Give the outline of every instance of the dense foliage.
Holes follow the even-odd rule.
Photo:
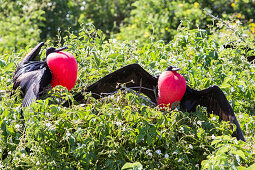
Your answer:
[[[255,94],[255,64],[247,61],[246,57],[254,54],[253,50],[246,52],[247,47],[255,49],[254,31],[255,27],[252,18],[255,10],[252,1],[239,0],[233,1],[191,1],[176,1],[150,0],[146,3],[141,0],[90,1],[72,0],[68,1],[50,0],[21,0],[17,1],[5,0],[0,1],[0,118],[0,169],[110,169],[199,169],[236,169],[255,168],[255,110],[254,106]],[[167,110],[163,111],[131,92],[120,91],[108,97],[96,100],[85,93],[88,103],[65,108],[60,105],[67,99],[73,99],[73,95],[85,87],[93,83],[103,76],[121,67],[133,63],[138,63],[146,70],[153,75],[158,75],[170,65],[182,68],[180,72],[185,78],[190,86],[195,89],[201,89],[217,84],[223,91],[234,110],[246,138],[247,142],[239,141],[231,137],[232,130],[229,122],[220,122],[218,117],[207,113],[206,108],[198,107],[196,112],[188,113],[175,110]],[[13,73],[18,63],[39,41],[47,39],[47,46],[60,46],[65,45],[69,47],[68,51],[76,57],[79,66],[78,79],[74,89],[68,92],[64,87],[53,88],[50,92],[28,108],[21,108],[22,98],[18,89],[11,96]],[[205,14],[204,7],[209,12],[225,20],[222,22]],[[45,46],[40,54],[41,58],[45,58]],[[232,44],[235,48],[223,48],[228,44]]]
[[[210,168],[229,168],[254,167],[255,160],[254,131],[255,122],[254,109],[255,88],[254,84],[255,76],[254,65],[247,62],[242,50],[224,49],[222,44],[234,41],[240,38],[223,27],[219,32],[212,29],[208,32],[200,29],[189,30],[183,27],[179,29],[177,34],[171,42],[167,44],[162,41],[157,41],[140,46],[135,42],[112,40],[105,41],[102,32],[89,27],[81,30],[78,36],[71,34],[64,38],[65,45],[69,47],[70,52],[74,54],[79,64],[79,76],[78,81],[74,89],[68,93],[61,87],[52,90],[43,100],[39,100],[28,108],[21,108],[21,99],[17,90],[17,95],[11,97],[5,93],[1,94],[0,108],[1,122],[0,148],[1,167],[46,168],[95,168],[100,169],[104,168],[111,169],[115,168],[142,167],[147,169],[158,168]],[[205,108],[198,108],[195,113],[185,113],[175,110],[160,111],[157,107],[155,108],[135,94],[119,92],[107,98],[100,100],[96,100],[86,95],[90,102],[82,105],[75,105],[70,108],[65,108],[60,105],[65,100],[71,98],[74,93],[94,82],[104,75],[130,63],[139,63],[152,74],[157,75],[170,64],[183,68],[181,72],[187,80],[190,86],[200,90],[214,84],[221,87],[232,105],[247,139],[247,144],[231,137],[232,132],[228,122],[219,122],[217,116],[207,115]],[[22,49],[20,52],[1,56],[1,90],[10,90],[12,85],[11,80],[15,65],[27,51]],[[250,42],[254,41],[253,36]]]
[[[223,19],[233,20],[247,24],[247,28],[255,34],[255,22],[254,24],[255,8],[254,1],[242,0],[228,1],[230,0],[175,0],[171,1],[163,0],[116,0],[112,1],[106,0],[20,0],[16,1],[10,0],[0,0],[0,51],[3,51],[5,47],[15,51],[19,48],[23,48],[27,45],[34,45],[38,40],[45,41],[51,39],[55,45],[57,42],[57,36],[63,37],[67,35],[71,32],[78,36],[80,30],[88,24],[93,24],[95,28],[103,31],[107,38],[115,38],[119,40],[140,40],[140,43],[161,40],[169,42],[177,32],[178,25],[186,26],[191,29],[197,28],[206,29],[208,24],[212,24],[212,20],[206,16],[211,13]]]
[[[145,1],[141,0],[137,0],[132,4],[134,8],[131,12],[131,17],[125,18],[125,23],[121,27],[120,33],[115,36],[118,39],[141,40],[141,42],[149,42],[153,39],[160,40],[164,40],[165,42],[169,42],[177,32],[177,29],[180,25],[185,26],[191,29],[199,27],[203,29],[207,29],[207,25],[212,23],[212,20],[207,17],[208,14],[212,14],[221,18],[230,20],[237,19],[236,21],[250,24],[250,29],[254,29],[254,23],[255,9],[254,2],[249,1],[237,0],[233,2],[226,0],[175,0],[171,1],[161,0],[149,0]]]
[[[40,36],[40,32],[39,28],[40,24],[44,19],[42,16],[44,11],[38,9],[35,3],[31,5],[29,1],[22,0],[20,1],[0,1],[0,54],[5,53],[12,50],[17,51],[20,47],[24,47],[29,44],[35,45],[40,39],[39,36]]]

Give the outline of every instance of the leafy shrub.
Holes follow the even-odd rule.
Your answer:
[[[170,41],[177,32],[177,29],[181,21],[184,26],[190,26],[191,28],[195,28],[197,24],[202,24],[201,22],[205,17],[205,16],[200,8],[198,3],[193,4],[184,2],[175,1],[171,1],[167,2],[163,0],[157,1],[159,0],[139,1],[139,0],[132,4],[136,8],[131,11],[131,17],[126,19],[127,24],[124,24],[121,28],[121,32],[115,36],[117,39],[138,40],[141,42],[150,42],[154,37],[156,41],[159,40],[163,40],[167,42]]]
[[[203,29],[207,29],[207,25],[217,21],[211,18],[206,16],[208,12],[209,13],[221,18],[229,20],[229,19],[234,20],[236,19],[239,22],[250,23],[250,30],[254,32],[253,29],[254,28],[252,24],[254,23],[253,19],[255,8],[252,2],[245,1],[241,0],[237,0],[233,2],[225,0],[205,0],[198,1],[190,0],[176,0],[172,1],[158,0],[148,0],[150,1],[137,0],[131,5],[135,8],[131,10],[131,16],[125,19],[120,29],[120,33],[113,36],[121,40],[139,40],[140,43],[147,42],[162,40],[169,42],[177,32],[177,28],[180,26],[184,26],[190,29],[199,28]]]
[[[13,168],[60,169],[66,168],[79,169],[120,169],[124,166],[142,167],[146,169],[171,169],[221,168],[223,162],[226,168],[242,168],[254,166],[254,129],[255,123],[253,102],[255,97],[254,74],[254,64],[248,63],[243,55],[243,50],[223,49],[223,44],[237,40],[239,36],[226,29],[215,26],[209,27],[208,31],[201,29],[189,29],[180,27],[170,43],[162,41],[154,41],[143,45],[136,42],[126,41],[122,42],[115,39],[105,40],[105,36],[100,30],[96,30],[93,26],[88,26],[79,31],[78,35],[71,33],[62,39],[69,50],[76,57],[79,67],[78,80],[74,89],[68,92],[63,87],[58,87],[49,92],[46,99],[39,100],[27,108],[20,108],[22,99],[19,95],[19,91],[11,98],[8,93],[1,94],[0,103],[0,168]],[[128,92],[119,92],[101,100],[96,100],[85,93],[88,103],[67,108],[62,107],[61,103],[68,99],[72,99],[73,94],[96,81],[103,76],[129,63],[138,63],[150,73],[154,75],[160,74],[167,66],[172,65],[183,69],[179,72],[184,75],[189,85],[196,89],[202,89],[215,84],[222,88],[236,114],[245,135],[247,143],[237,141],[231,137],[232,131],[228,122],[219,122],[218,116],[208,115],[205,108],[199,108],[193,113],[187,113],[176,110],[161,111],[158,107],[151,107],[149,103],[132,93]],[[18,53],[0,56],[0,71],[1,85],[0,90],[10,90],[12,86],[11,80],[15,64],[26,51],[21,49]],[[254,43],[254,37],[250,36],[250,40]],[[45,51],[41,54],[45,56]]]
[[[39,28],[40,22],[42,22],[44,18],[42,16],[44,12],[37,8],[36,4],[32,4],[28,1],[23,0],[17,1],[4,0],[0,2],[0,53],[2,54],[19,50],[17,49],[23,48],[27,46],[29,41],[29,45],[35,45],[39,40],[40,31]]]
[[[97,28],[103,31],[107,36],[109,38],[110,34],[113,33],[119,32],[119,26],[124,19],[129,17],[129,14],[132,8],[131,4],[136,0],[117,0],[113,1],[97,0],[86,0],[88,1],[84,1],[83,6],[81,9],[83,9],[79,18],[79,22],[80,24],[87,23],[91,23]]]

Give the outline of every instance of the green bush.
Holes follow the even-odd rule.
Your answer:
[[[142,167],[146,169],[167,169],[230,168],[244,168],[253,167],[255,162],[254,147],[254,137],[255,115],[253,102],[255,98],[255,88],[254,84],[255,76],[254,64],[248,63],[243,55],[243,51],[239,49],[224,49],[223,44],[235,41],[240,37],[228,29],[215,26],[208,27],[208,31],[200,29],[189,29],[180,27],[171,42],[158,41],[142,44],[130,41],[121,41],[114,39],[105,40],[105,36],[100,30],[96,30],[93,26],[87,26],[79,31],[77,35],[72,33],[60,39],[69,47],[69,51],[76,57],[79,67],[78,80],[74,88],[68,92],[61,87],[54,88],[48,95],[27,108],[21,108],[22,99],[18,90],[15,96],[10,97],[8,93],[1,93],[0,102],[0,167],[12,169],[16,168],[45,169],[118,169],[130,167]],[[183,69],[179,72],[184,75],[189,85],[196,89],[202,89],[215,84],[221,87],[232,106],[246,138],[247,144],[231,137],[232,132],[228,122],[219,122],[218,116],[208,115],[205,108],[199,108],[193,113],[187,113],[176,110],[161,111],[159,108],[150,106],[148,102],[132,93],[128,92],[119,92],[101,100],[96,100],[85,94],[90,103],[65,108],[61,106],[62,102],[68,99],[72,99],[73,94],[96,81],[103,76],[123,66],[132,63],[138,63],[150,73],[154,75],[160,74],[167,66],[172,65]],[[0,56],[0,73],[1,83],[0,90],[11,90],[12,86],[11,79],[17,62],[25,54],[25,50],[21,50],[16,53]],[[245,33],[238,25],[235,29],[241,33]],[[250,36],[250,41],[254,43],[254,37]],[[53,43],[47,41],[48,45]],[[45,56],[45,51],[41,54]]]
[[[42,41],[46,41],[48,39],[53,39],[53,41],[57,41],[57,35],[62,37],[68,34],[66,33],[69,32],[76,32],[79,30],[80,26],[78,22],[78,21],[81,11],[80,9],[82,4],[82,0],[34,0],[36,1],[31,1],[31,3],[36,4],[40,9],[44,11],[43,17],[46,19],[39,26],[40,30],[41,30],[40,34],[40,38]]]
[[[129,17],[130,9],[131,11],[132,7],[131,4],[136,0],[117,0],[113,1],[97,0],[89,0],[85,1],[86,2],[81,9],[83,9],[80,16],[79,21],[80,24],[88,23],[92,23],[96,28],[102,30],[107,36],[109,39],[110,34],[113,33],[119,32],[119,26],[124,19]]]
[[[9,0],[2,0],[0,3],[0,52],[4,53],[22,48],[26,46],[33,45],[37,42],[51,40],[56,45],[58,40],[58,36],[62,37],[67,36],[70,31],[77,36],[80,30],[88,24],[93,24],[95,28],[103,31],[107,39],[112,38],[124,41],[126,40],[139,41],[139,43],[163,40],[167,43],[171,40],[177,32],[179,27],[184,26],[190,29],[207,29],[207,26],[217,21],[206,15],[204,9],[215,16],[232,21],[232,23],[239,22],[249,24],[247,28],[254,34],[255,30],[254,18],[255,12],[254,2],[245,0],[237,0],[233,1],[223,0],[176,0],[172,1],[158,0],[150,0],[146,1],[140,0],[116,0],[112,1],[98,0],[26,0],[15,1]]]
[[[80,29],[87,24],[93,24],[96,28],[100,28],[106,35],[109,39],[110,33],[114,33],[119,31],[119,25],[123,19],[129,16],[129,14],[133,0],[117,0],[113,1],[97,0],[64,0],[45,0],[41,1],[37,0],[35,3],[45,12],[43,16],[45,19],[40,27],[41,32],[40,35],[41,40],[52,39],[57,42],[57,35],[63,37],[69,34],[67,32],[72,32],[77,35]]]
[[[198,3],[191,3],[175,1],[153,0],[145,1],[141,1],[139,0],[132,4],[136,8],[131,11],[131,17],[127,18],[126,19],[127,24],[124,24],[121,28],[121,32],[115,36],[117,39],[134,40],[138,40],[141,42],[149,42],[153,40],[157,41],[158,40],[163,40],[166,42],[170,41],[177,32],[177,29],[180,24],[183,24],[185,26],[190,26],[190,28],[195,28],[199,24],[204,24],[203,19],[205,19],[205,16],[200,8]]]
[[[39,37],[40,33],[39,24],[45,19],[41,16],[45,13],[37,7],[36,4],[31,4],[31,2],[23,0],[17,1],[4,0],[0,2],[0,54],[9,53],[7,52],[17,51],[22,48],[26,47],[28,45],[35,45],[40,39]]]
[[[125,19],[123,23],[120,28],[120,33],[113,36],[121,40],[133,40],[131,41],[139,40],[140,43],[147,42],[162,40],[169,42],[177,32],[177,28],[183,26],[187,27],[190,29],[198,28],[203,29],[207,29],[207,25],[210,25],[214,22],[219,22],[208,16],[207,17],[207,13],[213,14],[214,16],[229,20],[236,20],[243,23],[250,23],[250,29],[254,34],[254,23],[253,19],[255,14],[255,7],[253,2],[249,1],[236,0],[234,2],[226,0],[205,0],[198,1],[192,0],[176,0],[172,1],[158,0],[148,0],[150,1],[137,0],[131,5],[135,8],[131,10],[131,16]]]

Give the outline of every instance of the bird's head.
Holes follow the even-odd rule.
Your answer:
[[[167,71],[177,71],[182,69],[178,68],[177,68],[173,66],[168,66],[166,70]]]
[[[78,68],[77,66],[77,62],[74,56],[71,54],[67,52],[60,52],[63,50],[68,48],[66,47],[62,47],[64,48],[57,49],[53,47],[51,47],[46,50],[46,57],[47,55],[46,61],[49,68],[52,74],[52,77],[51,86],[54,87],[58,85],[61,85],[69,90],[71,90],[74,86],[76,82],[77,78],[77,72]]]
[[[171,105],[179,104],[177,103],[180,102],[186,90],[186,83],[185,79],[182,75],[177,72],[181,68],[172,67],[174,66],[171,66],[167,67],[166,71],[162,73],[159,77],[158,82],[158,95],[157,104],[161,107],[167,106],[167,105],[172,108],[174,108],[175,107]]]
[[[62,51],[66,49],[68,49],[68,47],[65,47],[57,49],[54,47],[49,47],[46,51],[46,57],[51,53]]]

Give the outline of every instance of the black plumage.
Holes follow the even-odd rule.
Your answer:
[[[24,95],[24,100],[23,98],[22,106],[25,107],[29,106],[32,102],[36,100],[40,92],[41,92],[50,84],[52,77],[51,73],[47,65],[46,61],[35,61],[36,56],[38,55],[41,49],[45,42],[41,42],[28,54],[22,60],[17,67],[13,77],[13,84],[14,82],[13,88],[14,90],[20,87]]]
[[[101,97],[106,96],[114,92],[120,88],[119,84],[125,83],[125,86],[136,91],[144,94],[149,97],[152,102],[156,104],[158,95],[158,78],[151,75],[146,71],[138,64],[132,64],[121,68],[107,75],[74,96],[74,99],[79,102],[85,102],[83,94],[85,92],[91,92],[92,96],[97,99]],[[238,138],[237,139],[245,141],[245,139],[239,123],[236,118],[232,108],[229,103],[221,89],[215,85],[210,87],[203,90],[195,90],[191,88],[187,85],[185,94],[180,102],[180,110],[188,112],[195,112],[197,105],[203,106],[207,108],[208,113],[212,113],[219,116],[220,120],[229,121],[235,124],[237,128],[233,135]],[[68,107],[71,103],[68,101],[63,104],[63,105]]]
[[[45,42],[41,42],[29,53],[24,57],[17,67],[13,77],[13,84],[14,82],[13,89],[16,90],[19,86],[24,94],[24,98],[22,104],[23,108],[28,106],[34,101],[38,98],[39,94],[43,94],[46,89],[50,89],[50,85],[52,78],[52,74],[46,62],[47,61],[37,61],[36,58]],[[62,49],[57,49],[53,47],[51,47],[46,50],[46,58],[50,53],[60,51],[67,48],[68,47],[60,48]]]

